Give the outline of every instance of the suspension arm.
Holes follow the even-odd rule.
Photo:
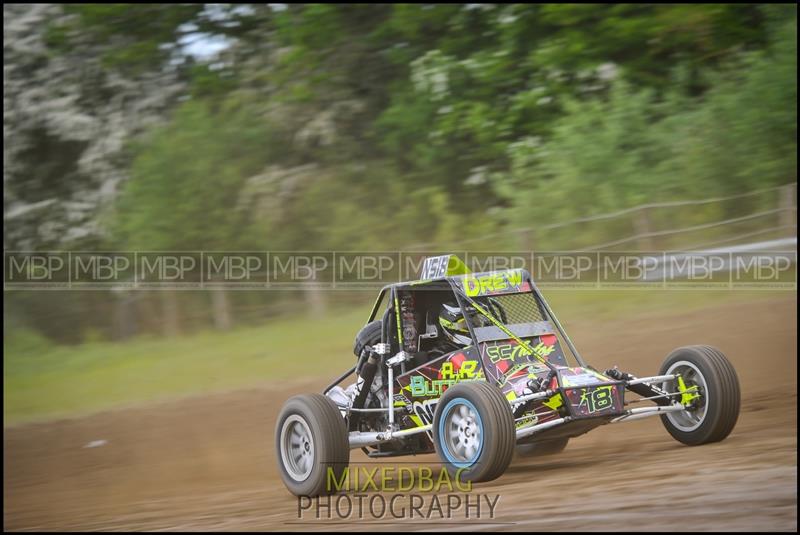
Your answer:
[[[630,391],[652,401],[659,406],[671,406],[673,403],[673,395],[652,384],[656,382],[662,382],[675,379],[675,375],[667,375],[650,377],[639,379],[632,375],[621,371],[615,368],[606,371],[605,375],[617,380],[625,381],[625,388]]]

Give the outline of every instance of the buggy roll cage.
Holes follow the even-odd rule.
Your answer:
[[[400,312],[398,294],[399,290],[413,289],[430,284],[446,282],[456,298],[459,308],[463,311],[467,303],[481,311],[482,307],[460,290],[459,285],[463,280],[464,275],[458,275],[425,280],[395,283],[384,286],[379,292],[366,323],[374,321],[386,294],[390,294],[387,312],[395,317],[399,336],[402,336]],[[543,310],[545,314],[545,320],[551,322],[560,337],[564,341],[577,362],[582,367],[594,369],[585,362],[548,303],[532,279],[529,272],[524,269],[519,269],[522,275],[522,280],[528,284],[529,290],[523,290],[504,294],[509,295],[530,293]],[[356,371],[359,363],[356,363],[324,389],[323,394],[327,394],[330,390],[339,384]],[[472,340],[477,346],[478,340],[471,322],[466,321]],[[554,372],[556,367],[544,358],[542,362]],[[382,329],[382,342],[387,343],[387,333]],[[469,276],[481,276],[483,273],[476,273]],[[479,365],[483,367],[483,362],[479,358]],[[507,333],[516,338],[509,330]],[[401,366],[406,367],[404,361]]]

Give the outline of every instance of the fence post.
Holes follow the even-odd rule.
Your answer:
[[[638,240],[638,246],[641,251],[654,251],[655,249],[652,237],[647,235],[651,232],[651,227],[649,214],[649,210],[647,207],[643,207],[635,212],[633,221],[635,233],[640,236]]]
[[[162,331],[165,336],[170,337],[180,334],[180,322],[178,298],[177,294],[175,290],[170,289],[159,291],[161,299],[162,309]]]
[[[215,327],[220,330],[227,330],[231,329],[233,322],[229,300],[229,297],[225,288],[215,288],[210,290],[212,303],[213,316]]]
[[[320,318],[324,316],[326,308],[326,300],[324,290],[316,286],[312,283],[304,292],[309,312],[311,317]]]
[[[113,339],[118,340],[124,340],[137,334],[138,329],[136,303],[137,295],[123,291],[114,291],[112,288],[112,294],[116,297],[113,301]]]
[[[790,226],[796,226],[796,183],[792,183],[781,187],[779,200],[780,218],[779,224],[790,237],[796,235],[796,227],[793,232]]]
[[[520,234],[520,244],[523,252],[533,252],[535,244],[535,231],[531,229],[524,229]]]

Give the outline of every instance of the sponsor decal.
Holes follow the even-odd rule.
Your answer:
[[[411,377],[409,385],[412,397],[440,397],[448,387],[462,380],[468,380],[477,379],[478,360],[463,360],[457,368],[452,361],[443,363],[439,373],[439,379],[430,379],[423,375],[415,375]]]
[[[522,272],[518,270],[507,271],[482,275],[466,275],[463,280],[463,285],[465,294],[470,297],[520,291],[522,283]]]
[[[501,361],[516,361],[520,356],[534,355],[541,358],[545,358],[552,353],[556,348],[552,345],[547,345],[541,342],[529,350],[526,346],[515,344],[500,344],[486,347],[486,354],[489,358],[491,362],[496,364]]]
[[[432,425],[433,423],[436,406],[438,402],[438,398],[436,399],[431,399],[423,401],[417,401],[413,402],[412,407],[414,413],[421,422],[420,426],[428,425]],[[426,431],[428,436],[432,441],[432,431]]]

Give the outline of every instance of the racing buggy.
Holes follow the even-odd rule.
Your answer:
[[[489,481],[502,475],[515,455],[548,455],[563,450],[570,439],[601,425],[659,415],[669,434],[684,445],[699,445],[722,440],[731,432],[738,418],[740,399],[738,378],[730,362],[717,348],[701,345],[678,347],[667,356],[656,376],[638,377],[614,368],[602,372],[585,363],[528,272],[524,268],[474,274],[455,256],[425,258],[421,280],[389,285],[381,290],[366,324],[355,338],[355,364],[320,394],[297,395],[286,402],[278,416],[275,438],[279,470],[286,487],[295,495],[313,496],[332,492],[327,482],[331,476],[340,480],[347,468],[351,449],[362,449],[371,458],[436,452],[451,475],[473,482]],[[345,388],[340,385],[354,373],[356,381]]]

